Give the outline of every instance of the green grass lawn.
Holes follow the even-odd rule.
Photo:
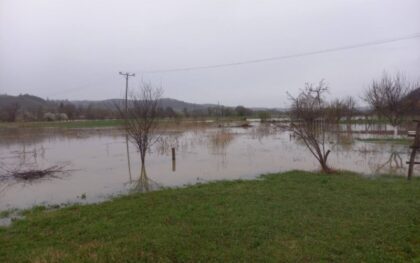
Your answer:
[[[11,227],[0,229],[0,262],[210,262],[385,262],[420,261],[420,180],[416,178],[410,182],[397,177],[365,178],[347,173],[332,175],[293,171],[285,173],[270,175],[261,180],[216,182],[177,189],[169,189],[143,194],[134,194],[96,205],[74,206],[53,211],[34,209],[27,212],[25,220],[15,222]]]

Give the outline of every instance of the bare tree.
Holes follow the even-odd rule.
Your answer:
[[[345,110],[346,112],[344,101],[340,99],[336,99],[329,103],[327,110],[327,116],[328,120],[334,123],[339,123],[341,120],[345,115]]]
[[[144,166],[147,152],[152,145],[157,141],[158,137],[155,132],[157,124],[159,101],[163,93],[162,88],[154,88],[150,83],[142,82],[138,91],[131,93],[128,103],[127,111],[118,105],[117,107],[119,111],[126,119],[126,130],[128,135],[136,145],[140,153],[142,166]]]
[[[356,105],[357,107],[357,104],[355,100],[352,96],[347,96],[343,101],[346,120],[349,124],[351,120],[356,114],[357,112]]]
[[[21,107],[19,103],[18,102],[14,102],[4,107],[3,106],[2,111],[3,111],[5,116],[5,120],[9,122],[15,122],[17,118],[19,111]]]
[[[338,123],[344,118],[346,118],[346,121],[349,123],[356,112],[356,102],[353,97],[349,96],[343,99],[336,99],[332,101],[328,104],[328,117],[329,121],[333,122]]]
[[[403,119],[409,112],[412,106],[412,104],[408,96],[413,90],[415,86],[414,84],[407,81],[404,75],[400,73],[396,73],[394,76],[390,76],[388,73],[384,72],[380,80],[374,80],[366,91],[364,97],[364,98],[375,113],[387,119],[394,128],[394,135],[397,135],[397,128],[402,123]]]
[[[328,106],[322,97],[324,93],[328,91],[328,87],[322,79],[317,85],[306,83],[305,85],[305,89],[296,97],[289,95],[292,101],[291,114],[291,129],[297,136],[300,139],[304,142],[306,146],[320,164],[323,171],[327,173],[332,172],[332,169],[328,166],[327,161],[331,150],[326,150],[326,134],[328,130],[328,122],[326,121],[328,112]]]

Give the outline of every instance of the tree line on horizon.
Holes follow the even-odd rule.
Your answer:
[[[420,115],[420,85],[416,83],[409,83],[402,73],[391,75],[385,72],[381,78],[372,82],[361,97],[369,105],[368,110],[358,107],[355,97],[337,98],[326,102],[325,117],[331,122],[349,121],[356,116],[383,118],[393,126],[399,125],[404,118],[413,115]],[[0,121],[5,122],[28,121],[60,121],[84,119],[88,120],[103,119],[120,119],[121,115],[113,105],[99,107],[93,103],[81,105],[67,100],[63,101],[46,100],[30,95],[20,95],[16,97],[4,95],[0,95]],[[157,105],[157,117],[162,118],[175,118],[236,117],[252,117],[264,120],[274,117],[285,116],[290,116],[294,101],[292,99],[291,108],[286,112],[274,109],[254,110],[240,105],[236,107],[229,107],[221,105],[212,105],[207,107],[174,109],[170,106]],[[292,98],[289,93],[289,99]]]
[[[45,101],[37,97],[29,95],[20,95],[16,97],[8,96],[4,96],[2,101],[0,97],[0,121],[5,122],[30,121],[56,121],[79,120],[91,120],[118,119],[122,118],[115,106],[111,104],[99,107],[94,103],[89,103],[86,105],[79,105],[70,101]],[[159,118],[191,118],[220,117],[256,117],[267,118],[279,115],[281,112],[274,109],[270,110],[254,110],[240,105],[235,107],[229,107],[221,105],[194,108],[189,108],[185,107],[181,110],[177,110],[170,106],[158,106],[157,110]],[[31,100],[37,100],[38,103],[32,103]],[[120,99],[118,103],[123,103]],[[44,101],[41,104],[40,100]]]

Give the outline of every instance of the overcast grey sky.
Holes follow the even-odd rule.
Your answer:
[[[383,70],[404,72],[408,78],[418,80],[420,76],[420,38],[337,52],[270,62],[232,67],[192,71],[152,74],[143,72],[153,70],[226,63],[298,53],[398,37],[420,32],[420,0],[321,0],[317,1],[243,0],[149,0],[0,0],[0,93],[13,94],[28,93],[51,99],[101,99],[121,97],[124,86],[123,78],[118,75],[119,71],[135,72],[137,76],[131,80],[131,88],[138,86],[141,78],[162,86],[165,91],[165,96],[191,102],[204,103],[220,103],[228,105],[283,107],[288,104],[286,91],[296,94],[305,82],[317,82],[323,77],[329,83],[332,97],[350,95],[359,96],[372,78],[379,77]]]

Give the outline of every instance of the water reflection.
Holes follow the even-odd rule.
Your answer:
[[[219,157],[220,161],[218,163],[218,169],[220,169],[220,167],[226,168],[227,166],[228,159],[227,158],[227,150],[228,146],[232,143],[235,137],[235,134],[227,130],[224,128],[220,129],[222,130],[218,130],[213,133],[209,135],[209,143],[208,141],[209,148],[212,154]]]
[[[129,141],[128,134],[125,135],[126,149],[127,158],[128,170],[130,184],[132,182],[131,165],[130,152],[129,145]]]
[[[135,192],[147,192],[159,189],[161,187],[159,183],[156,182],[147,176],[146,167],[145,165],[142,165],[140,169],[140,174],[138,179],[133,182],[132,183],[132,191]]]
[[[135,146],[128,140],[123,130],[104,130],[60,131],[54,130],[24,131],[17,132],[0,130],[0,167],[13,167],[21,165],[43,167],[50,167],[58,163],[71,162],[74,171],[64,180],[52,180],[24,187],[20,184],[0,185],[0,211],[12,207],[25,208],[35,204],[64,203],[81,201],[76,197],[86,193],[86,202],[97,202],[107,199],[111,195],[133,191],[149,191],[162,187],[178,186],[196,183],[198,179],[202,182],[227,179],[250,179],[264,173],[283,171],[294,169],[315,170],[319,169],[318,164],[303,144],[299,141],[284,127],[268,123],[261,124],[253,123],[251,128],[225,127],[218,128],[199,125],[177,126],[161,132],[160,140],[155,144],[148,155],[147,168],[141,169],[140,158]],[[329,160],[331,166],[336,169],[351,170],[365,174],[382,173],[405,174],[407,168],[401,164],[407,159],[407,146],[399,145],[368,143],[353,139],[364,136],[377,136],[378,126],[371,126],[374,135],[365,133],[365,126],[355,125],[349,128],[345,125],[334,127],[328,137],[328,146],[332,151]],[[176,161],[172,161],[172,147],[176,153]],[[420,166],[415,166],[415,174],[419,174]]]
[[[228,146],[232,143],[235,137],[235,134],[231,132],[224,129],[220,129],[222,130],[218,130],[209,136],[210,137],[209,144],[211,149],[214,154],[219,155],[226,155],[226,151]]]
[[[403,164],[403,160],[400,153],[397,151],[392,151],[389,157],[385,162],[381,164],[377,164],[377,167],[375,171],[376,174],[401,174],[405,173],[404,167]]]
[[[172,171],[175,172],[176,170],[176,161],[174,158],[172,161]]]
[[[285,130],[284,127],[274,125],[270,123],[261,123],[263,124],[257,126],[253,129],[251,129],[251,132],[250,132],[253,139],[257,139],[261,143],[263,139],[267,137],[275,135],[277,133]]]

